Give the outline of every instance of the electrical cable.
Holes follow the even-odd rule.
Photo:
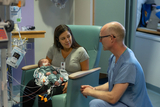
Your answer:
[[[22,96],[15,96],[18,97],[23,97],[27,96],[30,98],[22,102],[19,102],[15,100],[12,98],[11,98],[15,103],[16,101],[16,104],[24,103],[29,101],[36,97],[36,95],[32,96],[34,97],[30,97],[28,96],[30,95],[34,95],[32,94],[34,93]],[[45,92],[41,93],[39,94],[42,94],[47,93]],[[39,91],[39,89],[36,91],[35,92]],[[38,101],[42,101],[40,100],[38,99]],[[9,89],[8,91],[10,91]],[[13,95],[13,94],[12,93],[12,95]],[[45,103],[45,102],[44,101],[44,103]]]
[[[29,94],[27,92],[22,92],[29,95],[18,96],[16,95],[16,97],[25,97],[28,96],[29,98],[29,99],[22,102],[15,101],[16,102],[16,104],[19,104],[19,103],[24,103],[29,101],[32,100],[34,97],[37,97],[33,94],[37,92],[43,87],[44,84],[37,91],[32,92],[31,94]],[[8,73],[8,76],[10,76],[11,78],[14,79],[19,85],[24,86],[24,85],[20,84],[15,78],[9,75]],[[36,86],[36,87],[29,87],[29,86],[25,86],[25,87],[28,87],[28,88],[38,88],[39,86]],[[39,94],[43,94],[47,92],[44,92]],[[29,97],[29,96],[33,96],[33,97]],[[30,90],[26,89],[31,92]],[[15,96],[14,94],[11,95]],[[11,90],[8,90],[8,91],[11,91]],[[38,101],[41,101],[38,99]],[[20,90],[21,91],[21,90]],[[33,95],[34,95],[34,96]],[[13,98],[12,98],[13,99]],[[45,102],[44,103],[45,103]]]
[[[31,87],[23,85],[20,83],[13,77],[8,74],[8,76],[9,76],[13,79],[21,86],[31,88],[38,88],[40,86]]]
[[[24,103],[29,101],[36,97],[36,95],[33,95],[37,92],[43,87],[44,84],[41,87],[40,86],[31,87],[23,85],[16,80],[13,76],[10,75],[10,73],[8,72],[7,76],[8,75],[8,77],[12,78],[14,81],[17,82],[20,86],[26,87],[27,90],[31,92],[28,88],[40,88],[37,90],[31,93],[31,94],[28,94],[28,92],[23,91],[24,94],[27,94],[22,96],[18,96],[16,95],[16,97],[27,97],[28,95],[29,99],[26,100],[22,102],[19,102],[13,99],[13,98],[11,98],[13,101],[16,102],[16,104],[19,104],[19,103]],[[46,91],[45,92],[41,93],[39,95],[41,95],[47,92]],[[10,91],[11,92],[11,90],[8,89],[8,91]],[[38,101],[42,101],[38,99]],[[14,94],[11,95],[15,96]],[[43,102],[40,102],[43,103]],[[20,90],[21,91],[21,90]],[[44,103],[45,103],[45,102]]]
[[[29,86],[26,86],[19,83],[16,79],[9,75],[9,73],[8,76],[10,76],[12,79],[14,79],[19,85],[27,88],[39,88],[37,91],[33,92],[31,94],[25,95],[24,96],[19,96],[19,97],[25,97],[25,96],[29,96],[37,92],[44,86],[44,84],[41,87],[40,86],[36,86],[36,87],[29,87]],[[40,87],[40,88],[39,87]],[[27,89],[28,90],[28,89]],[[10,90],[9,91],[10,91]],[[31,92],[31,91],[30,91]],[[13,95],[13,94],[12,94]]]

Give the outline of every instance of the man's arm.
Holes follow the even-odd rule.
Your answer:
[[[127,83],[123,83],[119,84],[115,84],[112,90],[113,91],[108,92],[110,91],[100,91],[96,89],[98,89],[102,86],[100,86],[94,89],[89,88],[85,88],[82,92],[83,95],[86,96],[91,96],[96,98],[101,99],[109,103],[114,104],[119,101],[119,100],[126,90],[129,84]]]
[[[104,91],[108,91],[109,89],[109,87],[108,82],[104,84],[96,87],[93,87],[89,85],[82,85],[80,90],[85,97],[87,98],[87,95],[84,95],[87,93],[83,92],[85,88],[89,88],[95,90]]]
[[[93,88],[100,91],[108,91],[109,89],[109,83],[108,82],[104,84],[96,87]]]

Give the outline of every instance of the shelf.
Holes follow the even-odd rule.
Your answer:
[[[21,37],[24,38],[44,38],[45,36],[46,31],[20,31]],[[19,34],[18,31],[14,31],[10,32],[12,33],[12,38],[19,38]]]
[[[148,33],[155,34],[155,35],[159,35],[160,37],[160,32],[156,31],[158,30],[149,29],[141,27],[140,27],[136,29],[138,30],[137,31]]]

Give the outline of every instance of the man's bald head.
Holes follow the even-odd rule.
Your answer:
[[[118,41],[123,41],[125,36],[125,29],[121,23],[114,21],[115,22],[111,22],[104,25],[101,30],[101,35],[107,35],[105,34],[110,35],[111,35],[111,34],[115,36],[116,37]]]

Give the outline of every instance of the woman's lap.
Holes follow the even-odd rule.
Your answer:
[[[33,105],[36,95],[42,94],[43,95],[45,91],[46,95],[48,93],[46,93],[48,88],[47,88],[48,86],[39,87],[35,84],[34,79],[32,80],[30,80],[28,84],[25,86],[29,86],[28,87],[27,89],[27,87],[25,89],[23,95],[26,97],[23,97],[23,103],[24,101],[23,106],[25,107],[26,105],[26,107],[30,105]],[[54,87],[51,92],[51,93],[48,97],[48,98],[55,95],[61,94],[63,93],[62,89],[63,91],[64,86],[60,86],[58,87]],[[47,103],[43,101],[41,101],[40,97],[38,100],[39,105],[38,103],[39,107],[45,107],[43,106],[51,107],[52,105],[51,100],[48,100]],[[32,87],[32,88],[29,88],[30,87]],[[34,87],[35,87],[37,88],[33,88]]]
[[[58,87],[54,87],[51,92],[51,94],[47,96],[47,100],[49,100],[47,102],[41,101],[41,98],[39,98],[39,102],[38,103],[39,107],[46,107],[44,106],[48,107],[52,107],[52,104],[51,97],[55,95],[62,94],[63,93],[62,89],[63,91],[64,86],[60,86]]]
[[[29,81],[25,88],[23,92],[23,107],[28,107],[33,105],[36,95],[44,92],[47,91],[48,87],[47,89],[47,86],[43,86],[41,87],[36,85],[34,81],[34,79],[33,79]]]

